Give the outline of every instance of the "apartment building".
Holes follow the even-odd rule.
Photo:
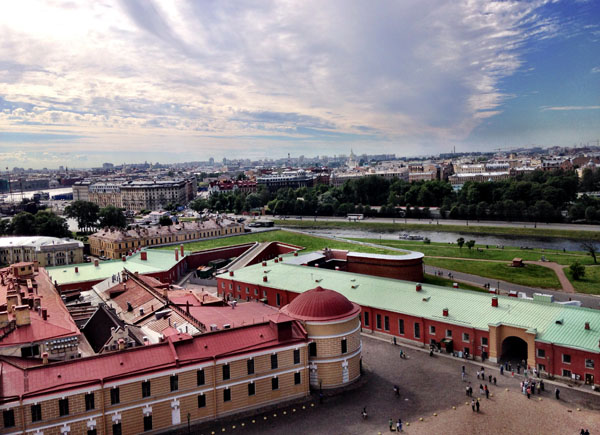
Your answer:
[[[106,228],[89,236],[91,254],[97,256],[103,256],[114,259],[118,259],[142,247],[187,242],[209,238],[244,233],[244,225],[226,218],[216,218],[207,220],[194,222],[183,222],[176,225],[145,228],[135,228],[128,230],[112,228]]]
[[[114,206],[118,208],[123,208],[120,185],[115,183],[97,183],[89,185],[88,193],[88,201],[95,203],[101,208],[109,206]]]
[[[152,210],[157,210],[165,207],[169,204],[185,204],[194,199],[197,189],[197,183],[195,177],[190,178],[165,181],[128,181],[120,185],[121,195],[122,207],[129,211]]]

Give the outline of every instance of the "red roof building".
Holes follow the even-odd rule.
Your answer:
[[[290,316],[293,318],[305,321],[320,321],[324,322],[340,320],[355,317],[360,311],[360,306],[351,302],[345,297],[336,291],[325,289],[319,286],[314,289],[305,292],[296,297],[292,302],[281,309],[281,312]]]

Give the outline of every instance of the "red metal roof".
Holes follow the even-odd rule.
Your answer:
[[[357,315],[360,311],[360,306],[353,303],[341,294],[335,291],[319,287],[305,292],[296,297],[292,302],[281,309],[281,312],[288,315],[293,318],[308,321],[327,321],[338,320]]]
[[[305,342],[307,338],[306,332],[298,322],[292,323],[292,336],[288,339],[280,340],[276,326],[272,321],[260,324],[203,334],[192,338],[188,334],[172,335],[168,341],[157,344],[132,348],[86,358],[72,360],[33,367],[19,367],[0,356],[0,402],[23,395],[27,397],[46,394],[53,392],[79,388],[86,385],[100,384],[101,380],[108,381],[125,379],[148,373],[170,370],[184,365],[202,362],[276,347]]]

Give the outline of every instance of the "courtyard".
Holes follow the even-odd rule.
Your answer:
[[[560,400],[556,400],[554,394],[555,384],[545,381],[545,391],[528,399],[518,391],[522,376],[501,376],[499,370],[486,365],[485,373],[497,377],[497,386],[476,378],[476,372],[482,365],[435,353],[431,358],[427,352],[404,346],[394,346],[388,340],[363,335],[363,366],[365,373],[361,380],[340,394],[330,396],[326,391],[321,404],[317,392],[308,399],[274,409],[267,408],[243,417],[232,417],[210,424],[192,425],[191,432],[204,434],[237,433],[246,435],[294,433],[311,434],[374,434],[389,432],[388,420],[402,418],[405,434],[459,434],[472,433],[501,434],[578,434],[582,427],[594,434],[600,426],[600,395],[570,388],[559,383]],[[465,392],[468,382],[472,383],[474,399],[480,398],[480,413],[473,412]],[[487,384],[491,392],[489,400],[479,394],[479,383]],[[369,417],[364,421],[360,414],[365,406]],[[399,358],[400,348],[408,354],[407,360]],[[466,380],[461,379],[462,365],[466,366]],[[394,392],[394,385],[399,386],[399,397]],[[177,433],[188,433],[185,429]]]

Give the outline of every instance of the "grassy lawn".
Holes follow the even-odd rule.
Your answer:
[[[310,236],[281,230],[277,230],[224,238],[185,243],[185,250],[195,251],[251,242],[257,242],[278,241],[304,247],[308,252],[322,249],[326,247],[334,249],[343,249],[362,252],[384,254],[391,254],[400,255],[401,253],[383,248],[376,248],[314,236]],[[156,249],[163,249],[172,250],[173,246],[162,247]]]
[[[532,228],[480,226],[421,224],[387,223],[363,221],[354,222],[332,221],[317,221],[285,219],[287,220],[275,220],[275,225],[281,226],[307,228],[351,228],[372,231],[389,232],[415,230],[449,232],[459,232],[469,234],[504,235],[517,236],[550,237],[600,241],[600,232],[592,231]]]
[[[565,273],[568,278],[575,288],[577,292],[591,294],[600,294],[600,264],[595,266],[587,266],[585,270],[585,276],[579,280],[574,280],[570,271],[568,267],[564,268]]]
[[[453,283],[456,281],[429,274],[424,274],[423,283],[433,285],[445,287],[453,287]],[[459,288],[487,293],[487,290],[480,287],[475,286],[463,283],[459,283]]]
[[[374,243],[381,245],[422,252],[427,256],[452,257],[469,259],[502,260],[510,261],[516,257],[528,260],[539,261],[543,255],[549,260],[564,265],[571,265],[576,259],[582,264],[592,264],[593,261],[591,257],[582,252],[573,252],[569,251],[565,253],[561,251],[544,249],[531,249],[523,250],[516,247],[505,246],[503,250],[490,245],[488,249],[483,245],[476,244],[474,248],[470,250],[466,247],[460,248],[455,244],[432,242],[428,245],[421,242],[397,240],[390,240],[368,239],[357,238],[352,240]],[[478,253],[477,248],[483,249]]]
[[[501,280],[517,284],[534,287],[560,289],[560,284],[555,273],[550,269],[540,266],[534,265],[530,265],[520,268],[514,268],[505,263],[479,261],[459,260],[431,258],[425,257],[425,263],[432,266],[486,277],[492,279]]]

